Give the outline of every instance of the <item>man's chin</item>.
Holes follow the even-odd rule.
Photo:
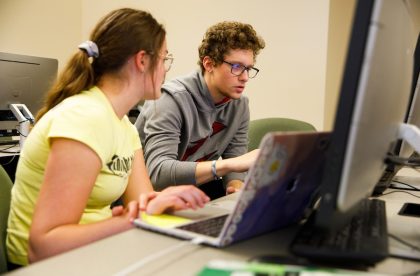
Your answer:
[[[242,93],[236,93],[232,95],[231,94],[229,98],[233,100],[237,100],[241,98],[242,97]]]

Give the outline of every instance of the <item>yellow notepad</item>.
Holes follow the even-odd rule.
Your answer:
[[[170,228],[192,221],[189,219],[180,217],[172,215],[167,214],[155,215],[149,215],[145,212],[141,212],[140,215],[141,220],[147,223],[148,224],[165,228]]]

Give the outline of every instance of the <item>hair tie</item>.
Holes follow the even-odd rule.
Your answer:
[[[86,41],[77,46],[80,49],[85,50],[88,56],[88,57],[92,57],[97,58],[99,57],[99,52],[98,47],[95,42],[91,41]]]

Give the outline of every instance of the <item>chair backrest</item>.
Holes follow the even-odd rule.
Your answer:
[[[7,271],[7,263],[6,244],[6,240],[7,222],[9,213],[11,197],[12,182],[9,176],[2,166],[0,164],[0,236],[0,273]]]
[[[260,142],[266,133],[276,131],[316,131],[315,127],[309,123],[299,120],[287,118],[274,117],[276,118],[268,118],[258,119],[250,121],[248,136],[249,137],[248,150],[249,151],[253,150],[259,147]]]

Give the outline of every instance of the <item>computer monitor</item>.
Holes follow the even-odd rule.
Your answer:
[[[362,201],[370,196],[386,165],[385,161],[391,144],[398,140],[400,126],[403,122],[409,99],[415,39],[413,39],[414,28],[405,0],[359,0],[355,12],[337,111],[321,185],[321,199],[315,214],[315,226],[325,229],[337,229],[347,224],[358,210]]]
[[[0,52],[0,136],[9,135],[13,135],[16,127],[16,119],[9,107],[10,104],[24,104],[34,116],[41,107],[45,95],[57,75],[58,63],[57,59],[24,55],[10,53]]]
[[[419,77],[416,86],[416,87],[412,103],[411,103],[407,119],[407,123],[409,124],[416,125],[418,128],[420,125],[420,75]],[[413,147],[408,143],[404,141],[402,141],[402,143],[399,155],[403,158],[407,158],[409,159],[415,155],[416,154],[417,155],[420,153],[415,151]]]
[[[412,81],[410,99],[409,103],[409,107],[407,110],[405,118],[405,122],[420,127],[420,32],[417,39],[417,41],[414,56],[413,77]],[[415,154],[415,150],[405,141],[401,141],[401,146],[399,152],[399,156],[403,158],[410,158]]]
[[[401,160],[399,163],[391,162],[387,165],[379,181],[376,185],[373,192],[372,196],[380,196],[391,184],[395,176],[401,168],[410,163],[412,159],[417,157],[418,154],[410,144],[403,140],[399,140],[391,146],[390,153]],[[413,59],[414,63],[413,69],[411,89],[408,107],[405,114],[404,123],[420,126],[420,73],[420,35],[419,33],[417,40],[416,46]]]

